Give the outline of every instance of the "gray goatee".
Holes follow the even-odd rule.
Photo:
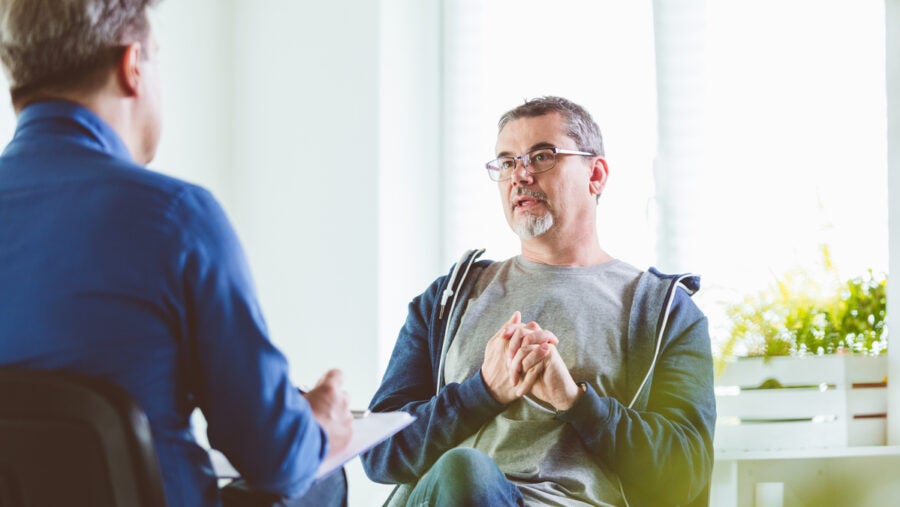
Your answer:
[[[514,201],[516,196],[526,195],[543,203],[548,210],[542,215],[534,215],[530,213],[523,214],[523,220],[519,221],[514,220],[512,226],[513,231],[522,239],[530,239],[541,235],[547,232],[554,224],[554,219],[551,208],[547,202],[546,194],[542,192],[530,190],[519,186],[513,200],[512,206],[514,210]]]

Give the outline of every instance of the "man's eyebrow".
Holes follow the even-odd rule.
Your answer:
[[[552,143],[546,142],[539,142],[531,147],[528,151],[529,153],[536,150],[543,149],[549,149],[556,148],[556,145]]]
[[[540,142],[531,146],[527,151],[529,153],[536,150],[543,149],[549,149],[556,148],[555,144],[548,142]],[[509,151],[502,151],[496,154],[498,158],[503,157],[511,157],[517,155]]]

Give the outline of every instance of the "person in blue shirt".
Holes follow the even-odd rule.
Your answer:
[[[207,190],[144,168],[157,149],[161,126],[157,46],[147,17],[154,0],[74,0],[60,1],[8,0],[0,3],[0,55],[18,120],[14,137],[0,156],[0,367],[71,371],[109,379],[127,390],[149,416],[169,507],[219,506],[218,484],[207,453],[196,442],[188,419],[196,407],[204,413],[210,445],[222,451],[253,488],[289,499],[307,492],[320,461],[349,443],[352,419],[339,370],[329,371],[312,390],[302,395],[290,380],[285,356],[270,342],[241,246],[223,210]]]

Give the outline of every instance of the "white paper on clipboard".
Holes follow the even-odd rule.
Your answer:
[[[342,466],[348,461],[371,448],[401,430],[414,421],[416,417],[404,412],[396,411],[394,412],[376,412],[370,413],[364,417],[354,419],[352,437],[347,447],[340,452],[329,455],[320,465],[314,477],[316,481]]]
[[[404,412],[369,413],[364,417],[353,419],[353,432],[350,443],[343,451],[328,456],[320,465],[313,479],[318,480],[344,465],[348,461],[371,448],[399,431],[414,421],[416,417]],[[222,453],[214,449],[210,449],[209,453],[213,467],[218,478],[238,478],[241,476]]]

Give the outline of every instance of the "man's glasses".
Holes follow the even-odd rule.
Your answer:
[[[526,172],[532,174],[542,173],[551,170],[556,164],[559,155],[597,156],[593,153],[557,148],[544,148],[534,150],[516,157],[506,156],[489,161],[485,166],[491,180],[498,182],[510,179],[517,166],[517,161],[521,160]]]

